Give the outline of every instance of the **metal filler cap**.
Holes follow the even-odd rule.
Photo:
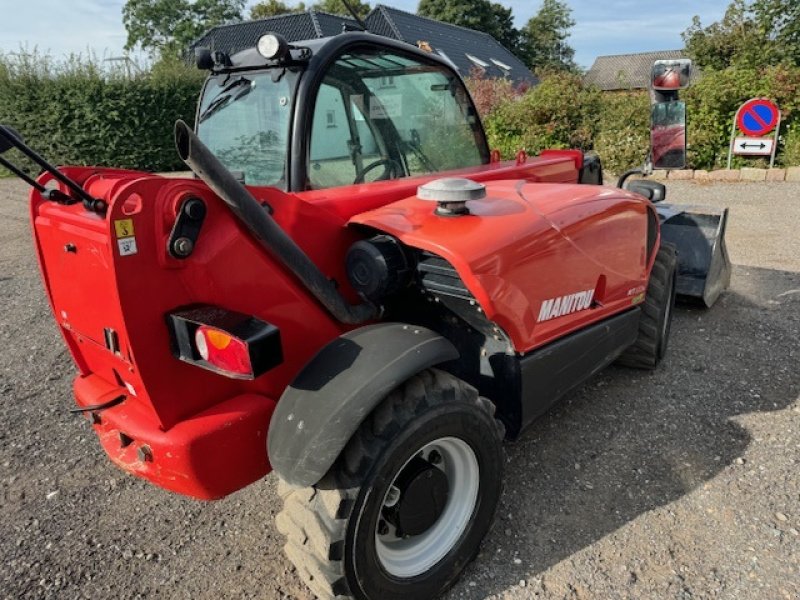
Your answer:
[[[442,178],[430,182],[418,187],[417,196],[420,200],[434,201],[438,203],[435,213],[444,216],[455,216],[469,214],[469,210],[466,205],[466,201],[482,199],[486,197],[486,189],[483,184],[464,178]]]

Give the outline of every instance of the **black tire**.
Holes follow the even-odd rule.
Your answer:
[[[467,564],[477,555],[480,544],[490,527],[501,495],[504,460],[502,444],[505,429],[494,417],[494,406],[469,385],[447,373],[432,369],[413,377],[389,395],[362,424],[332,468],[319,483],[312,487],[298,488],[280,481],[278,490],[285,504],[277,519],[278,530],[288,538],[284,549],[303,580],[320,599],[345,598],[392,600],[436,597],[453,585]],[[417,537],[395,537],[400,528],[387,534],[386,507],[387,493],[401,471],[405,473],[424,456],[422,450],[453,439],[471,449],[478,467],[470,481],[478,483],[474,503],[458,510],[469,517],[452,545],[442,544],[447,553],[427,570],[415,576],[399,577],[387,570],[379,552],[379,545],[412,542],[442,528],[437,526],[450,512],[451,501],[458,505],[459,495],[449,494],[435,523]],[[427,458],[433,466],[438,457],[442,467],[428,467],[445,473],[447,460],[430,453]],[[433,500],[433,492],[424,498]]]
[[[675,247],[669,244],[662,244],[658,251],[651,274],[646,293],[645,301],[641,306],[638,337],[632,346],[626,349],[616,362],[621,365],[642,369],[655,369],[666,354],[674,309],[676,293],[676,277],[677,257]]]

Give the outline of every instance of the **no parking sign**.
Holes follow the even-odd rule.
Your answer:
[[[777,105],[770,100],[763,98],[754,98],[741,105],[737,111],[731,133],[728,162],[728,166],[730,170],[732,155],[753,156],[770,156],[770,168],[774,165],[775,154],[777,149],[781,117],[781,113]],[[736,137],[737,131],[741,132],[746,137]],[[774,135],[766,136],[774,131]]]

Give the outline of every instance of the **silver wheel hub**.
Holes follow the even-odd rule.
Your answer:
[[[428,443],[403,465],[384,496],[382,509],[375,534],[377,556],[382,566],[390,575],[400,578],[410,578],[428,571],[444,558],[459,542],[466,530],[477,503],[479,487],[479,467],[474,451],[465,441],[454,437],[444,437]],[[403,531],[403,527],[414,531],[413,535]],[[420,498],[426,498],[425,505],[420,504]],[[405,511],[405,521],[399,511]],[[412,501],[415,507],[407,508]],[[412,521],[408,514],[417,519]]]

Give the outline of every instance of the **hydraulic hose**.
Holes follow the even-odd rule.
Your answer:
[[[617,183],[617,187],[624,190],[624,186],[627,179],[634,175],[643,174],[644,170],[641,168],[635,168],[629,170],[622,174]]]
[[[237,180],[199,139],[185,122],[178,120],[175,126],[175,138],[178,154],[185,164],[219,196],[254,237],[267,251],[296,276],[327,310],[339,321],[348,324],[357,324],[377,318],[380,313],[379,308],[367,302],[352,307],[331,282],[305,253],[282,229],[244,186]]]

